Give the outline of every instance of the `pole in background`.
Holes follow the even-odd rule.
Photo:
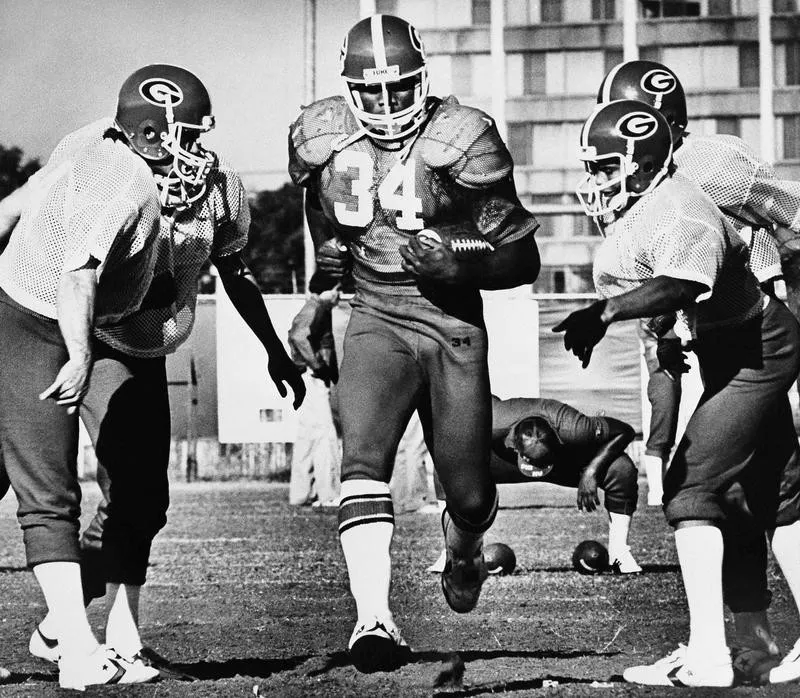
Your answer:
[[[491,0],[490,9],[490,54],[492,79],[493,83],[491,97],[491,113],[501,137],[505,141],[507,137],[506,110],[506,69],[504,45],[505,5],[505,0]]]
[[[638,4],[637,0],[623,0],[623,61],[639,60],[639,53],[637,39],[637,18]]]
[[[305,0],[304,7],[304,48],[305,52],[304,73],[304,106],[315,101],[316,89],[316,0]],[[315,250],[305,214],[303,214],[304,263],[305,275],[305,290],[315,270]],[[306,192],[303,188],[303,209],[305,212],[305,202]]]
[[[190,353],[189,368],[190,374],[187,389],[187,416],[186,455],[186,481],[191,482],[198,479],[197,444],[197,422],[198,388],[197,374],[194,355]]]
[[[375,0],[360,0],[360,18],[362,19],[377,13],[376,12],[376,4]]]
[[[760,155],[763,160],[771,164],[775,162],[775,120],[773,102],[774,69],[773,48],[771,37],[772,0],[759,0],[758,30],[759,44],[759,79]]]

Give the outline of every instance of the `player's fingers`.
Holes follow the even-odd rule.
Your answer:
[[[556,325],[551,328],[552,333],[553,332],[560,332],[565,330],[566,328],[567,319],[566,318],[560,322]]]
[[[43,400],[47,399],[51,397],[59,390],[61,383],[59,379],[56,379],[49,387],[39,394],[39,399]]]

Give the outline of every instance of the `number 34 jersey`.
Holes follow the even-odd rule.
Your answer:
[[[289,172],[294,182],[315,191],[325,216],[339,238],[347,243],[353,257],[354,281],[388,293],[403,295],[418,293],[414,277],[402,269],[399,247],[424,228],[463,223],[464,230],[484,236],[495,248],[534,233],[539,224],[519,203],[512,181],[513,162],[491,118],[480,110],[460,105],[453,97],[431,100],[430,115],[415,139],[406,141],[401,149],[391,150],[391,144],[379,143],[360,133],[360,127],[342,97],[329,97],[307,106],[291,126],[289,141]]]

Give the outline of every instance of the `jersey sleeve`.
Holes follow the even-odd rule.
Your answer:
[[[764,283],[782,276],[780,256],[773,236],[763,228],[743,228],[740,233],[748,246],[750,253],[750,268],[760,283]]]
[[[572,448],[598,447],[608,440],[609,429],[606,421],[600,417],[590,417],[569,405],[553,400],[540,400],[540,406],[541,414],[553,427],[562,444]]]
[[[67,235],[63,271],[70,271],[83,267],[92,257],[100,262],[98,276],[102,272],[113,249],[118,258],[130,258],[148,249],[158,233],[160,205],[154,180],[147,166],[123,145],[105,140],[96,147],[87,149],[85,154],[73,162],[64,204]]]
[[[223,257],[240,252],[247,245],[251,216],[246,191],[237,172],[222,161],[212,175],[212,203],[214,211],[215,229],[211,253],[212,257]]]
[[[716,225],[722,225],[721,221],[713,221],[702,215],[692,215],[692,211],[685,206],[674,206],[664,211],[653,235],[648,239],[645,263],[653,269],[653,276],[665,276],[697,282],[707,287],[708,291],[700,295],[696,300],[701,301],[709,297],[723,264],[726,244],[724,236]]]

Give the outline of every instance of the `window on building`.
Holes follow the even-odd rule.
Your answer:
[[[397,15],[397,0],[375,0],[375,12],[378,14],[384,14]]]
[[[800,159],[800,115],[788,115],[782,117],[783,125],[783,155],[782,159],[789,160]]]
[[[708,7],[707,12],[709,16],[730,16],[734,14],[733,9],[733,4],[732,0],[708,0]]]
[[[798,4],[797,0],[773,0],[773,12],[777,14],[782,13],[793,13],[798,12]]]
[[[615,0],[592,0],[591,15],[592,20],[613,20],[616,18],[615,9]]]
[[[720,117],[716,119],[716,133],[726,135],[731,135],[741,137],[740,119],[736,117]]]
[[[546,61],[544,53],[531,52],[523,54],[523,94],[542,94],[546,92]]]
[[[639,49],[639,59],[644,60],[659,62],[662,62],[661,57],[661,48],[658,46],[641,46]]]
[[[739,85],[742,87],[759,87],[759,76],[760,65],[758,44],[754,43],[748,43],[739,45]]]
[[[800,42],[790,42],[785,44],[785,64],[786,76],[785,85],[800,85]]]
[[[516,166],[524,166],[532,164],[532,124],[528,123],[509,123],[507,126],[507,145]]]
[[[559,23],[563,21],[563,7],[562,0],[541,0],[541,23]]]
[[[681,17],[692,16],[700,16],[700,1],[662,0],[640,0],[640,8],[641,16],[646,19],[655,18]]]
[[[612,49],[608,49],[604,51],[604,67],[606,74],[614,67],[623,61],[624,55],[622,50]]]
[[[467,96],[471,94],[472,85],[471,75],[472,77],[471,58],[469,55],[460,54],[451,56],[452,92],[457,96]]]
[[[472,25],[488,25],[491,21],[491,0],[472,0]]]

